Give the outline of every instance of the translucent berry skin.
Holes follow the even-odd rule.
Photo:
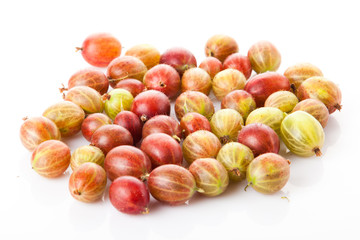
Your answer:
[[[211,78],[209,74],[204,70],[200,68],[191,68],[184,72],[184,73],[181,80],[181,90],[182,92],[189,91],[198,91],[203,93],[207,95],[209,95],[212,85]]]
[[[208,39],[208,40],[205,46],[205,55],[208,57],[214,57],[221,61],[222,62],[230,55],[239,51],[237,42],[231,37],[225,35],[217,34]]]
[[[105,100],[104,109],[106,114],[107,114],[113,121],[119,112],[126,110],[130,110],[134,99],[130,92],[124,89],[117,88],[110,91],[107,95],[107,99]]]
[[[84,59],[90,64],[97,67],[106,67],[114,59],[119,56],[120,56],[122,47],[120,42],[116,38],[111,35],[107,33],[96,33],[98,34],[93,34],[87,37],[84,41],[81,48],[79,49]]]
[[[280,141],[278,136],[275,131],[268,126],[264,124],[260,123],[253,123],[243,127],[238,136],[238,142],[243,144],[249,147],[252,151],[255,157],[264,153],[271,152],[278,153],[280,148]]]
[[[136,79],[127,79],[119,81],[114,88],[117,88],[124,89],[130,92],[133,97],[135,97],[142,92],[146,90],[145,87],[145,85],[143,83]]]
[[[200,92],[194,91],[187,91],[183,93],[176,99],[175,104],[175,111],[177,119],[180,120],[187,113],[192,112],[196,112],[204,116],[208,119],[212,119],[211,118],[214,112],[214,105],[211,100],[208,96]]]
[[[209,197],[217,196],[221,194],[226,190],[229,183],[229,177],[227,172],[224,166],[218,161],[212,158],[201,158],[196,160],[190,165],[189,170],[194,177],[196,182],[197,187],[202,190],[200,193]]]
[[[62,137],[69,137],[74,135],[80,131],[82,123],[85,117],[85,113],[82,108],[75,104],[69,101],[64,101],[52,105],[43,112],[43,116],[48,118],[56,124],[60,131]]]
[[[316,99],[312,99],[310,98],[311,99],[306,99],[299,102],[294,108],[292,112],[299,111],[304,111],[308,113],[314,117],[319,121],[323,128],[325,128],[327,124],[329,117],[329,112],[326,106],[320,101]]]
[[[226,69],[216,74],[212,82],[212,89],[217,99],[221,101],[227,94],[235,90],[239,90],[244,89],[245,83],[246,83],[246,79],[244,75],[239,71],[235,69]]]
[[[123,176],[114,180],[111,184],[109,190],[109,196],[111,204],[119,211],[123,213],[130,214],[143,214],[148,213],[148,206],[150,201],[150,197],[149,192],[146,186],[143,182],[136,178],[131,176]]]
[[[141,144],[140,149],[146,153],[149,157],[151,161],[152,167],[155,168],[162,165],[168,164],[172,164],[181,165],[183,160],[183,156],[181,147],[179,143],[175,139],[168,135],[163,133],[153,133],[144,138]]]
[[[81,165],[77,168],[74,171],[71,175],[69,181],[69,190],[72,196],[77,200],[84,202],[93,202],[99,200],[103,195],[105,191],[106,187],[107,179],[105,170],[97,164],[92,162],[88,162]]]
[[[70,78],[68,82],[68,88],[70,89],[76,86],[87,86],[92,88],[99,92],[102,96],[104,94],[108,91],[109,83],[109,82],[107,78],[103,72],[99,70],[91,68],[87,68],[89,69],[83,69],[73,74]]]
[[[78,86],[70,89],[65,96],[64,100],[70,101],[76,104],[82,108],[87,114],[95,113],[99,113],[103,112],[104,108],[104,103],[101,96],[99,92],[98,92],[94,89],[87,86]]]
[[[143,180],[146,176],[151,170],[151,162],[147,154],[138,148],[132,146],[125,145],[116,147],[109,152],[106,157],[104,166],[108,176],[110,180],[114,181],[117,178],[123,176],[132,176],[137,178]]]
[[[221,61],[214,57],[207,57],[203,60],[204,61],[200,63],[199,68],[201,68],[207,72],[210,76],[212,80],[213,79],[215,75],[219,72],[223,70],[223,65]]]
[[[91,139],[91,145],[95,146],[101,149],[105,155],[112,149],[118,146],[123,145],[133,145],[133,139],[131,133],[126,129],[118,125],[112,124],[110,125],[106,125],[102,126],[95,131]]]
[[[239,53],[235,53],[233,54],[232,54],[226,58],[223,64],[224,69],[229,69],[227,68],[235,69],[243,73],[247,80],[251,75],[252,71],[252,67],[249,58],[246,56],[244,56]]]
[[[300,86],[302,82],[311,77],[316,76],[323,76],[323,74],[321,70],[317,67],[312,64],[308,63],[298,63],[286,69],[284,73],[284,76],[288,78],[291,85],[292,91],[296,94],[297,90]]]
[[[298,99],[302,100],[310,98],[319,100],[325,104],[328,109],[330,114],[331,114],[337,110],[341,110],[342,106],[341,105],[342,96],[340,88],[336,84],[329,80],[323,77],[311,77],[303,82],[300,86],[297,93]]]
[[[246,177],[246,172],[249,164],[254,158],[253,154],[250,148],[240,143],[236,142],[231,142],[224,145],[220,150],[216,158],[216,160],[223,164],[228,173],[230,179],[234,181],[243,181]]]
[[[132,79],[136,79],[142,82],[144,76],[148,69],[146,67],[143,62],[139,59],[135,57],[131,56],[123,56],[121,57],[115,58],[109,65],[107,69],[107,73],[106,74],[109,81],[110,86],[114,88],[115,88],[116,84],[122,80],[131,78]]]
[[[151,134],[156,133],[164,133],[172,137],[179,142],[181,141],[182,137],[182,131],[178,121],[177,121],[171,117],[166,115],[157,115],[152,118],[145,123],[142,130],[142,134],[143,138],[145,138]]]
[[[247,180],[250,185],[258,192],[265,194],[272,194],[281,190],[286,184],[290,176],[290,162],[281,156],[277,154],[273,153],[265,153],[255,158],[249,165],[247,171]]]
[[[182,76],[185,71],[189,69],[197,66],[197,62],[196,59],[192,53],[188,50],[184,48],[180,47],[174,47],[167,50],[161,55],[160,60],[160,64],[166,64],[171,66],[176,69],[180,76]]]
[[[133,140],[135,144],[141,140],[142,136],[142,127],[143,127],[141,122],[137,115],[130,111],[120,111],[122,112],[118,113],[114,120],[114,124],[121,126],[127,129],[131,134],[133,138]]]
[[[273,93],[272,93],[266,100],[264,104],[265,107],[273,107],[277,108],[286,113],[288,113],[292,111],[295,106],[299,101],[295,94],[291,92],[287,91],[278,91]]]
[[[251,65],[254,71],[258,73],[263,73],[269,71],[275,71],[279,68],[281,61],[281,56],[279,52],[275,46],[271,43],[267,41],[260,41],[251,46],[248,52],[248,57],[251,63]]]
[[[159,64],[160,58],[160,53],[155,47],[148,44],[141,44],[134,46],[126,51],[125,55],[127,56],[131,56],[139,58],[145,65],[148,69],[149,69],[153,67],[158,64]]]
[[[225,144],[232,141],[236,141],[237,139],[238,134],[244,124],[243,118],[242,117],[236,110],[230,109],[222,109],[215,112],[215,113],[211,119],[210,123],[212,132],[217,136],[222,144]]]
[[[93,113],[95,114],[91,114],[86,117],[81,126],[81,130],[83,135],[86,140],[90,142],[93,134],[99,127],[104,126],[102,125],[112,124],[112,122],[110,118],[106,115],[101,113]]]
[[[184,135],[184,137],[186,137],[190,134],[196,131],[200,130],[204,130],[211,131],[211,128],[209,120],[207,118],[200,114],[195,112],[189,112],[182,117],[180,122],[180,126]]]
[[[105,155],[104,154],[100,149],[94,146],[85,145],[78,148],[72,153],[70,163],[70,167],[74,170],[80,166],[81,165],[87,162],[92,162],[97,164],[102,167],[104,166]]]
[[[131,111],[135,113],[140,119],[143,122],[145,122],[151,118],[157,115],[170,115],[170,101],[168,97],[163,93],[155,90],[149,90],[144,92],[143,92],[138,95],[135,97],[131,107]]]
[[[321,156],[321,152],[320,150],[324,143],[325,138],[325,134],[323,129],[320,123],[311,115],[306,112],[302,111],[295,111],[285,117],[281,124],[280,133],[282,139],[288,149],[292,152],[300,156],[309,157],[314,155]]]
[[[177,71],[172,67],[168,65],[164,64],[160,64],[156,66],[155,66],[148,71],[146,73],[144,77],[143,81],[147,89],[152,90],[156,90],[164,93],[167,97],[172,98],[178,95],[178,94],[180,90],[180,77]]]
[[[268,72],[259,74],[249,79],[246,83],[244,90],[251,94],[256,102],[256,107],[263,107],[266,100],[272,93],[282,90],[287,91],[291,90],[290,89],[290,84],[288,79],[284,76],[280,74],[273,72]]]
[[[186,161],[190,164],[194,161],[199,158],[216,158],[221,146],[220,140],[211,132],[204,130],[200,130],[195,132],[194,132],[187,136],[184,141],[182,147],[184,157]]]
[[[148,185],[151,195],[156,199],[161,202],[171,205],[179,205],[183,204],[189,200],[193,196],[197,189],[195,180],[193,176],[190,171],[183,167],[176,165],[171,164],[167,164],[159,167],[153,170],[150,174],[148,180]]]
[[[251,95],[247,92],[243,90],[234,90],[229,93],[222,99],[221,103],[221,107],[222,109],[226,109],[228,108],[233,109],[239,112],[243,118],[245,120],[252,111],[256,109],[256,105],[255,101]]]
[[[262,108],[258,108],[251,112],[246,120],[246,125],[249,125],[255,123],[259,123],[264,124],[268,126],[273,129],[276,133],[280,134],[280,129],[281,123],[287,114],[277,108],[271,107],[260,107]]]
[[[65,172],[68,167],[70,163],[71,154],[70,149],[67,145],[62,142],[58,140],[50,140],[43,142],[37,147],[32,154],[31,161],[32,169],[36,171],[40,175],[44,177],[50,178],[59,177]]]
[[[47,118],[42,116],[40,117],[33,117],[25,120],[20,128],[20,139],[24,147],[28,149],[29,151],[33,151],[39,144],[45,141],[53,139],[54,140],[60,140],[61,136],[60,132],[56,124]]]

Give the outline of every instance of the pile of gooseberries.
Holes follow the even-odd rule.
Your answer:
[[[67,88],[61,88],[64,100],[50,105],[41,116],[26,118],[20,128],[20,138],[24,147],[31,151],[31,168],[45,178],[60,177],[70,166],[69,193],[75,199],[84,202],[93,202],[102,198],[106,190],[107,180],[112,181],[108,190],[111,204],[119,211],[130,214],[149,213],[150,196],[167,205],[179,205],[188,202],[197,192],[207,197],[222,195],[229,185],[244,181],[259,193],[270,194],[280,191],[286,184],[290,176],[290,161],[279,154],[281,140],[291,152],[302,157],[320,156],[325,139],[324,129],[331,113],[341,109],[341,92],[337,85],[324,77],[321,69],[309,63],[301,63],[291,66],[282,74],[277,72],[281,62],[281,55],[275,46],[267,41],[260,41],[251,46],[246,56],[240,54],[237,42],[231,37],[224,35],[214,35],[205,44],[205,58],[198,66],[196,58],[188,49],[178,47],[168,49],[162,54],[153,46],[146,44],[133,46],[121,57],[122,44],[110,34],[102,33],[88,36],[78,49],[87,62],[97,68],[82,69],[70,77]],[[60,139],[74,136],[80,132],[90,144],[72,150]],[[214,103],[208,96],[212,92],[221,105],[221,109],[215,112]],[[177,119],[170,117],[172,105]],[[105,74],[100,67],[107,67]]]

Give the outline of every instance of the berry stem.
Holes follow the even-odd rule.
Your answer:
[[[145,174],[140,177],[141,180],[145,182],[146,181],[148,180],[150,174],[148,173]]]
[[[322,154],[319,148],[317,147],[312,150],[315,152],[316,156],[321,156]]]
[[[76,47],[76,52],[81,51],[84,49],[80,47]]]
[[[246,191],[249,186],[252,185],[252,182],[250,182],[245,186],[244,191]]]
[[[181,141],[181,139],[176,135],[171,136],[178,142],[180,143]]]
[[[334,105],[334,108],[340,111],[341,111],[342,107],[341,105],[337,103],[337,104]]]
[[[65,87],[63,83],[61,84],[62,86],[63,87],[59,88],[60,93],[63,93],[64,91],[68,91],[68,88]]]
[[[237,168],[235,168],[230,171],[233,172],[236,176],[240,177],[241,175],[241,173],[239,169]]]

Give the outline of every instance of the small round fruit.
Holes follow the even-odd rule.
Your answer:
[[[126,51],[125,55],[127,56],[131,56],[139,58],[145,65],[148,69],[152,68],[153,67],[158,64],[159,64],[160,58],[160,53],[156,48],[151,45],[147,44],[141,44],[134,46]]]
[[[299,101],[297,97],[292,92],[286,91],[278,91],[273,93],[266,99],[266,100],[264,104],[265,107],[273,107],[277,108],[286,113],[288,113],[292,111],[295,106]]]
[[[87,86],[92,88],[99,92],[101,95],[106,93],[108,91],[109,83],[108,79],[102,71],[96,69],[88,68],[89,69],[84,69],[77,72],[73,74],[70,78],[68,82],[68,89],[71,89],[76,86]]]
[[[100,149],[94,146],[90,146],[86,145],[78,148],[72,153],[70,161],[70,166],[73,171],[81,165],[87,162],[92,162],[97,164],[102,167],[104,166],[105,155],[104,154]]]
[[[110,125],[106,125],[102,126],[95,131],[91,139],[91,145],[95,146],[101,149],[105,155],[112,149],[118,146],[123,145],[133,145],[133,139],[131,133],[126,129],[118,125],[112,124]]]
[[[151,134],[156,133],[164,133],[172,137],[179,142],[181,141],[182,137],[182,132],[181,128],[179,124],[176,120],[169,116],[165,115],[157,115],[152,118],[145,123],[142,130],[142,134],[143,138],[145,138]]]
[[[246,79],[248,79],[251,75],[252,71],[252,67],[249,58],[246,56],[244,56],[239,53],[235,53],[233,54],[232,54],[226,58],[223,65],[224,67],[224,69],[229,69],[227,68],[235,69],[243,73]]]
[[[170,115],[170,101],[168,97],[163,93],[159,91],[153,90],[149,90],[139,94],[139,95],[135,97],[133,102],[132,104],[131,111],[135,113],[140,119],[143,122],[145,122],[151,118],[157,115]]]
[[[119,113],[118,113],[114,120],[114,124],[116,124],[123,127],[128,130],[131,134],[133,138],[133,140],[135,144],[141,140],[142,136],[142,127],[143,127],[141,122],[137,115],[130,111],[123,111]]]
[[[56,124],[47,118],[42,116],[40,117],[33,117],[25,120],[20,128],[20,139],[24,147],[28,149],[29,151],[33,151],[39,144],[45,141],[53,139],[54,140],[60,140],[61,136],[60,132]]]
[[[181,165],[183,160],[183,156],[181,147],[179,143],[175,139],[168,135],[163,133],[154,133],[144,138],[142,142],[140,149],[146,153],[149,157],[151,161],[151,164],[153,168],[166,164],[172,164]]]
[[[300,86],[298,90],[297,95],[300,100],[309,99],[307,98],[317,99],[324,103],[328,109],[330,114],[337,110],[341,111],[341,103],[342,97],[341,92],[338,86],[334,82],[330,81],[323,77],[311,77],[303,82]]]
[[[244,90],[252,95],[256,103],[256,107],[262,107],[267,99],[272,93],[283,90],[288,91],[290,90],[290,84],[288,79],[284,76],[280,74],[273,72],[268,72],[260,74],[255,76],[248,80],[245,86]]]
[[[32,154],[31,161],[32,168],[40,175],[44,177],[52,178],[57,177],[63,174],[67,169],[70,163],[71,154],[70,149],[67,145],[62,142],[58,140],[48,140],[41,143],[37,146]]]
[[[190,134],[196,131],[200,130],[204,130],[211,131],[211,128],[209,120],[207,118],[200,114],[195,112],[191,112],[186,114],[181,118],[180,125],[180,126],[184,135],[184,137],[186,137]]]
[[[60,131],[62,137],[69,137],[74,135],[80,131],[82,123],[85,117],[84,111],[76,104],[69,101],[64,101],[52,105],[43,112],[43,116],[50,119],[56,124]]]
[[[203,61],[199,66],[199,68],[201,68],[207,72],[210,76],[212,80],[213,79],[215,75],[219,72],[223,70],[223,66],[221,62],[221,61],[214,57],[206,57]]]
[[[255,157],[262,154],[270,152],[278,153],[280,148],[280,141],[278,136],[275,131],[268,126],[264,124],[258,123],[255,123],[244,126],[239,133],[238,138],[238,142],[243,144],[249,147],[252,151]]]
[[[110,118],[106,115],[101,113],[93,113],[95,114],[91,114],[86,117],[81,126],[81,130],[83,135],[86,140],[90,142],[93,134],[99,127],[104,126],[102,125],[112,124],[112,122]]]
[[[105,191],[107,180],[106,172],[102,167],[95,163],[91,162],[88,162],[81,165],[77,168],[74,171],[71,175],[69,181],[69,189],[72,196],[77,200],[84,202],[93,202],[100,199],[103,195]]]
[[[118,178],[111,183],[109,190],[109,196],[111,204],[119,211],[128,214],[147,214],[149,210],[148,211],[148,206],[150,201],[150,197],[149,192],[146,186],[143,182],[136,178],[131,176],[124,176]]]
[[[202,190],[200,193],[204,194],[205,196],[212,197],[219,195],[225,191],[229,183],[229,177],[227,172],[224,166],[218,161],[212,158],[201,158],[196,160],[190,165],[189,170],[194,177],[196,182],[197,187]]]
[[[246,171],[250,163],[254,158],[253,154],[250,148],[240,143],[236,142],[231,142],[224,145],[220,150],[216,158],[217,162],[218,161],[224,166],[228,173],[230,179],[234,181],[241,181],[246,178]]]
[[[203,93],[207,95],[209,95],[212,85],[211,78],[209,74],[204,70],[200,68],[192,68],[184,72],[181,81],[181,90],[182,92],[189,91],[198,91]]]
[[[145,75],[143,81],[147,89],[152,90],[156,90],[164,93],[167,97],[172,98],[176,96],[180,90],[180,77],[177,71],[172,67],[168,65],[164,64],[160,64],[150,69]]]
[[[236,141],[237,139],[238,134],[244,124],[243,118],[242,117],[236,110],[230,109],[222,109],[218,111],[212,116],[210,123],[212,132],[219,138],[221,143],[225,144],[232,141]]]
[[[323,76],[323,74],[321,70],[317,67],[309,63],[300,63],[292,66],[286,69],[285,73],[284,71],[284,76],[287,77],[291,85],[291,87],[294,93],[296,93],[302,82],[311,77],[316,76]]]
[[[139,79],[137,80],[142,81],[144,76],[147,71],[147,69],[143,62],[139,59],[135,57],[129,56],[123,56],[115,59],[110,63],[107,69],[107,77],[111,86],[114,88],[119,81],[130,78],[135,79]]]
[[[82,108],[87,114],[95,113],[99,112],[99,113],[103,112],[104,108],[104,104],[101,96],[99,92],[98,92],[94,89],[87,86],[78,86],[70,89],[65,96],[64,100],[70,101],[76,104]]]
[[[218,34],[213,36],[209,39],[208,40],[205,47],[205,55],[208,57],[214,57],[218,59],[222,62],[230,55],[238,52],[238,45],[236,41],[231,37],[224,35]]]
[[[252,111],[256,109],[256,104],[253,98],[250,94],[243,90],[234,90],[226,95],[222,100],[221,103],[221,108],[224,109],[233,109],[239,112],[243,118],[245,120]]]
[[[97,67],[107,67],[110,62],[121,54],[122,47],[120,42],[116,38],[111,35],[107,33],[97,33],[89,36],[85,39],[83,43],[81,48],[77,48],[77,50],[81,50],[82,55],[85,60],[90,64]]]
[[[194,178],[190,171],[183,167],[176,165],[171,164],[167,164],[154,169],[150,174],[148,180],[148,185],[151,195],[157,200],[170,205],[178,205],[183,204],[189,200],[194,194],[197,191],[195,179]]]
[[[320,123],[312,116],[306,112],[302,111],[296,111],[286,116],[282,122],[280,130],[282,139],[285,144],[290,151],[300,156],[308,157],[313,155],[320,156],[321,154],[320,148],[323,146],[324,142],[325,135],[322,127]]]
[[[182,149],[185,160],[190,164],[197,159],[202,158],[216,158],[221,146],[220,140],[212,133],[208,131],[204,130],[199,130],[194,132],[187,136],[183,142]]]
[[[105,163],[104,167],[110,180],[114,181],[117,178],[123,176],[132,176],[142,180],[144,180],[146,176],[150,173],[151,169],[151,162],[148,156],[141,150],[133,146],[123,145],[124,146],[119,146],[111,150],[107,155],[105,159]]]
[[[246,125],[249,125],[255,123],[259,123],[264,124],[268,126],[273,129],[276,133],[280,132],[281,121],[282,122],[286,115],[286,114],[279,109],[278,108],[270,107],[262,107],[257,109],[256,109],[250,113],[246,121]]]
[[[104,108],[107,115],[113,120],[114,120],[118,113],[125,110],[130,110],[134,99],[130,92],[124,89],[112,89],[106,96],[106,98]]]
[[[277,154],[273,153],[265,153],[255,158],[249,165],[247,171],[247,176],[248,186],[250,185],[258,192],[265,194],[272,194],[281,190],[286,184],[290,176],[290,161]]]
[[[130,92],[133,97],[135,97],[140,93],[146,90],[145,87],[145,85],[141,82],[135,79],[127,79],[123,80],[119,81],[114,88],[117,88],[124,89]]]
[[[235,69],[225,69],[217,74],[214,78],[212,83],[212,87],[214,94],[218,100],[222,100],[227,94],[235,90],[239,90],[244,88],[246,80],[245,76],[239,71]]]
[[[192,53],[188,50],[184,48],[180,47],[174,47],[167,50],[161,55],[160,60],[160,64],[166,64],[171,66],[176,69],[180,76],[182,76],[185,71],[189,69],[197,66],[197,62],[196,59]]]
[[[324,129],[327,124],[329,116],[329,112],[326,106],[320,101],[316,99],[313,99],[309,98],[311,99],[306,99],[301,101],[294,107],[293,112],[298,111],[304,111],[308,113],[314,117],[319,121]]]
[[[269,71],[275,71],[279,68],[281,61],[281,56],[279,52],[275,46],[271,43],[267,41],[260,41],[251,46],[248,52],[248,57],[251,63],[251,65],[255,72],[259,73],[263,73]]]
[[[177,119],[180,120],[187,113],[192,112],[196,112],[204,116],[208,119],[210,119],[214,113],[214,106],[212,102],[209,97],[204,94],[200,92],[194,91],[187,91],[183,93],[176,99],[175,104],[175,111]]]

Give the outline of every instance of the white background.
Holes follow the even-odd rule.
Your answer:
[[[104,1],[14,1],[0,2],[0,22],[1,26],[0,47],[1,126],[0,136],[1,156],[0,239],[118,239],[298,239],[324,239],[332,237],[339,239],[359,239],[360,196],[359,187],[360,158],[359,153],[359,55],[359,8],[354,1],[224,1]],[[247,192],[242,191],[246,183],[232,184],[224,194],[215,198],[207,198],[197,195],[186,205],[175,207],[163,206],[152,199],[149,215],[133,216],[123,214],[114,209],[106,194],[103,200],[92,204],[84,204],[73,199],[68,192],[68,180],[70,171],[58,179],[46,179],[36,174],[30,167],[30,154],[21,144],[18,135],[23,116],[40,116],[46,107],[62,99],[58,89],[62,83],[67,84],[68,79],[75,71],[89,66],[75,50],[89,34],[95,32],[110,32],[120,40],[124,48],[123,53],[135,44],[146,43],[152,44],[162,52],[172,46],[182,46],[193,52],[199,63],[204,59],[204,45],[209,37],[217,33],[227,34],[235,38],[239,45],[240,53],[245,54],[252,44],[263,39],[273,42],[282,53],[282,63],[278,72],[283,73],[287,67],[299,62],[310,62],[321,68],[325,76],[339,85],[343,94],[343,111],[332,114],[325,130],[326,139],[322,157],[300,158],[280,151],[292,161],[290,180],[280,193],[269,196],[260,194],[249,188]],[[65,141],[73,149],[87,143],[80,135]],[[280,198],[285,195],[290,201]]]

